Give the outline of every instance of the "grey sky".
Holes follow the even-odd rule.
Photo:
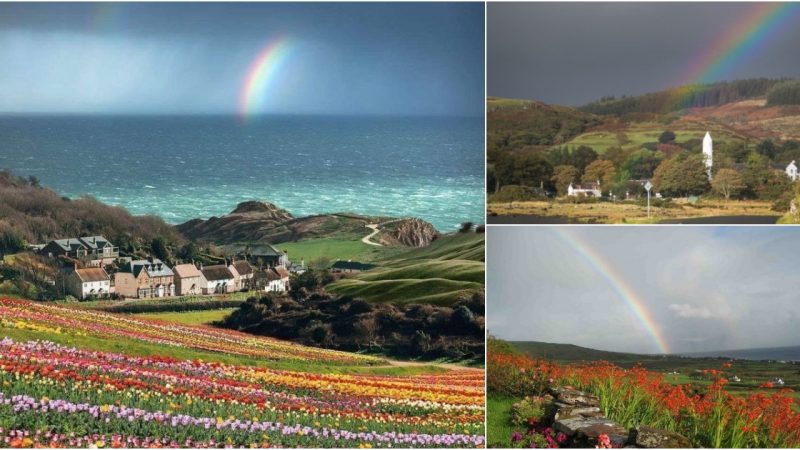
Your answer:
[[[693,61],[704,53],[752,9],[752,3],[688,2],[655,3],[647,2],[620,2],[500,3],[490,2],[487,7],[487,95],[541,100],[550,103],[577,105],[608,95],[633,95],[660,90],[684,83]],[[713,80],[755,77],[800,77],[800,8],[795,8],[762,36],[766,39],[754,50],[743,52],[731,68],[713,76]]]
[[[441,115],[482,116],[484,107],[484,5],[475,3],[263,3],[259,2],[97,3],[0,3],[0,112],[175,113],[234,113],[249,69],[267,43],[282,36],[290,49],[260,102],[260,112],[281,113]]]
[[[579,242],[595,253],[628,284],[652,319],[671,352],[691,352],[800,345],[800,294],[796,270],[800,257],[800,231],[792,228],[778,229],[767,227],[589,227],[494,227],[488,230],[487,326],[491,334],[506,339],[566,343],[606,350],[657,354],[659,345],[604,274],[577,250],[574,243]]]

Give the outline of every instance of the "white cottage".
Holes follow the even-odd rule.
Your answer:
[[[238,274],[232,266],[222,265],[214,265],[201,268],[202,275],[205,280],[205,285],[202,290],[203,294],[217,294],[234,292],[236,289]]]
[[[107,297],[111,293],[110,277],[104,269],[99,267],[76,269],[67,276],[66,281],[67,288],[71,294],[80,299],[85,299],[91,297]]]
[[[575,197],[580,196],[602,197],[600,181],[599,180],[595,183],[591,183],[577,184],[570,183],[568,187],[567,195]]]

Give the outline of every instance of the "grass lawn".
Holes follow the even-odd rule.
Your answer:
[[[380,367],[345,365],[336,365],[303,361],[268,361],[251,357],[219,353],[151,343],[110,336],[99,337],[95,336],[19,329],[0,326],[0,339],[7,337],[18,341],[39,340],[48,340],[59,344],[91,350],[119,353],[134,356],[158,356],[169,357],[181,360],[194,360],[199,359],[204,361],[251,366],[268,367],[273,369],[317,373],[350,374],[402,375],[410,375],[424,373],[439,373],[447,371],[440,367],[425,365]]]
[[[222,320],[226,316],[233,312],[237,308],[224,308],[226,309],[196,311],[174,312],[148,313],[136,314],[137,317],[142,317],[163,320],[170,322],[188,325],[199,325],[210,324],[213,322]]]
[[[511,436],[514,431],[525,431],[517,429],[511,422],[511,406],[519,399],[489,395],[487,398],[487,441],[488,447],[503,448],[508,448],[511,442],[510,440]]]
[[[307,263],[319,260],[321,258],[328,258],[332,262],[338,259],[362,261],[373,261],[385,255],[386,248],[365,244],[360,240],[371,231],[365,227],[363,234],[308,239],[295,242],[287,242],[275,245],[280,249],[288,252],[289,257],[295,262],[303,260]]]

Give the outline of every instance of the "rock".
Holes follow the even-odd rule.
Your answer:
[[[560,388],[551,389],[552,396],[553,394],[557,402],[570,406],[581,407],[599,407],[599,401],[597,397],[570,387],[564,387]]]
[[[631,430],[630,437],[630,443],[640,448],[691,448],[692,446],[688,438],[674,432],[645,426],[639,426]]]
[[[554,418],[556,420],[575,416],[590,417],[598,416],[602,415],[599,407],[591,406],[581,406],[567,405],[559,403],[555,403],[556,410]]]
[[[624,447],[629,442],[629,435],[628,430],[612,422],[610,423],[602,423],[579,429],[574,437],[573,442],[575,445],[584,446],[591,448],[598,445],[598,437],[602,434],[606,434],[614,448]]]
[[[415,218],[400,221],[394,228],[391,236],[403,245],[411,247],[425,247],[431,244],[440,234],[433,225],[420,219]]]
[[[258,213],[262,213],[270,215],[274,218],[281,220],[288,220],[292,218],[291,214],[271,203],[260,201],[246,201],[238,204],[234,210],[230,214]]]

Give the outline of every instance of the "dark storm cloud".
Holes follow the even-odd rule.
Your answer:
[[[476,3],[401,4],[327,3],[4,3],[0,4],[0,112],[93,112],[226,113],[235,111],[243,81],[253,61],[268,41],[282,35],[291,45],[291,53],[277,75],[264,108],[265,112],[349,114],[482,115],[484,100],[484,6]]]
[[[606,95],[633,95],[660,90],[685,82],[693,59],[715,43],[752,9],[752,3],[701,3],[685,2],[663,3],[571,3],[490,3],[487,7],[487,95],[541,100],[551,103],[579,105]],[[795,8],[792,15],[777,32],[769,33],[764,47],[740,61],[735,70],[722,74],[721,78],[730,80],[752,77],[800,77],[800,15]]]

